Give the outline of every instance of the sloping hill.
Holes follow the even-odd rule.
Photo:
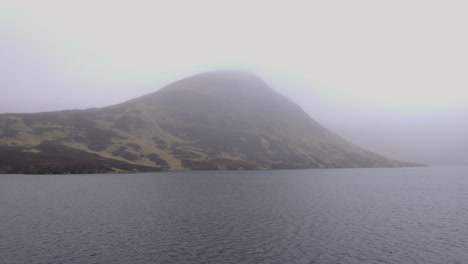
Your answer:
[[[367,167],[384,167],[413,166],[417,164],[391,160],[353,145],[332,133],[313,120],[297,105],[271,88],[257,76],[243,72],[208,72],[183,79],[167,86],[157,92],[106,108],[28,114],[0,114],[0,171],[4,173],[72,173],[175,170],[220,170]]]

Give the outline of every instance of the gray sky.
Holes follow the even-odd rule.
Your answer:
[[[339,134],[361,146],[397,158],[439,164],[468,163],[465,151],[468,147],[468,77],[468,55],[467,4],[463,1],[253,1],[28,1],[0,1],[0,112],[29,112],[106,106],[154,91],[164,85],[191,74],[213,69],[247,69],[258,73],[276,89],[301,105],[312,117]]]

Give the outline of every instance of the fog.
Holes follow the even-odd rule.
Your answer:
[[[398,159],[440,166],[447,165],[468,165],[468,155],[466,151],[468,147],[468,109],[443,110],[423,112],[401,113],[397,111],[385,110],[376,110],[372,111],[360,109],[360,106],[343,105],[335,101],[305,99],[298,96],[293,99],[300,104],[309,115],[332,131],[357,145],[386,156]]]
[[[100,107],[115,104],[152,92],[178,79],[204,71],[222,69],[248,70],[261,76],[276,90],[295,101],[313,118],[335,133],[362,147],[393,158],[436,165],[468,164],[468,81],[466,77],[468,33],[464,27],[468,22],[463,11],[467,7],[461,2],[438,3],[429,1],[415,1],[396,3],[377,3],[373,1],[338,1],[334,4],[298,2],[239,1],[227,4],[214,1],[201,1],[196,4],[180,1],[133,2],[65,3],[58,1],[43,1],[36,3],[17,1],[0,4],[0,113],[17,112],[33,112]]]

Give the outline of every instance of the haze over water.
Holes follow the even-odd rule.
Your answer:
[[[468,167],[428,167],[424,168],[379,169],[348,169],[230,172],[179,172],[138,174],[72,175],[0,175],[0,254],[2,263],[319,263],[467,263],[468,225]]]

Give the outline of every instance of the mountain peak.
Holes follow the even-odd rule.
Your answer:
[[[266,82],[254,73],[247,71],[211,71],[209,72],[200,73],[177,81],[161,89],[161,91],[174,90],[195,90],[209,92],[224,92],[247,91],[253,92],[259,89],[261,90],[270,89]]]
[[[213,71],[199,74],[177,81],[152,94],[110,107],[77,111],[67,111],[31,114],[20,114],[0,115],[0,172],[13,173],[72,173],[85,172],[175,170],[265,169],[410,166],[414,164],[395,161],[359,148],[330,132],[311,118],[297,105],[271,88],[267,83],[253,73],[242,71]]]

